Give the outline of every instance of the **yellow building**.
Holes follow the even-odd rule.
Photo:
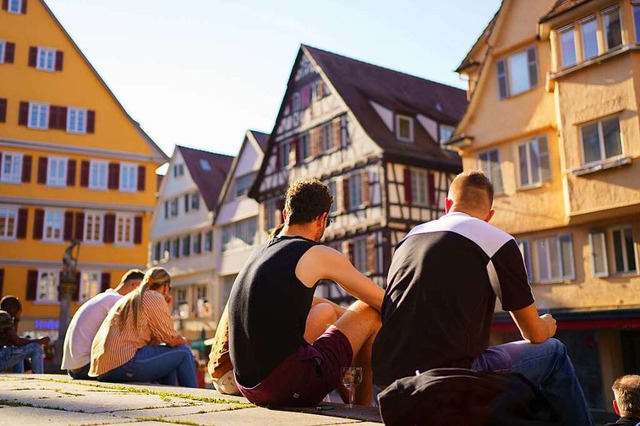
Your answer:
[[[638,272],[638,254],[640,238],[640,125],[638,113],[640,81],[640,1],[565,0],[504,0],[499,10],[457,70],[468,79],[470,106],[448,145],[457,148],[463,156],[463,169],[482,169],[490,176],[496,188],[494,224],[514,235],[521,246],[538,306],[553,313],[558,321],[558,336],[568,347],[591,407],[596,410],[610,410],[613,396],[609,388],[616,375],[640,371],[640,278]],[[508,332],[510,328],[498,315],[495,330]]]
[[[3,1],[0,20],[0,293],[16,295],[23,301],[23,314],[18,333],[57,336],[59,311],[58,284],[62,256],[72,237],[80,239],[78,270],[79,291],[74,299],[81,303],[102,290],[116,285],[125,271],[133,267],[144,268],[147,258],[148,230],[156,192],[156,168],[168,158],[130,117],[44,2],[40,0],[10,0]]]

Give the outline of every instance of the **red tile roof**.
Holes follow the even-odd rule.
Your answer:
[[[218,198],[234,158],[227,155],[215,153],[182,146],[176,146],[183,157],[186,165],[192,178],[196,184],[210,212],[216,210]],[[210,165],[210,170],[207,170],[206,164]]]

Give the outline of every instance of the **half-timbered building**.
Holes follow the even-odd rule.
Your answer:
[[[280,109],[266,148],[265,156],[250,195],[262,204],[259,226],[264,236],[281,221],[285,192],[289,183],[299,178],[316,177],[328,184],[336,198],[330,213],[333,223],[325,234],[325,244],[347,254],[356,268],[383,286],[394,245],[416,224],[434,219],[444,213],[444,199],[450,180],[462,170],[458,154],[442,148],[441,143],[449,137],[467,107],[466,95],[463,90],[356,60],[302,44],[297,55]],[[321,287],[321,294],[339,302],[347,300],[346,295],[332,282]]]

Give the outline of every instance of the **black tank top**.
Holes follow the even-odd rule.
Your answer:
[[[253,387],[265,379],[267,375],[299,347],[307,344],[304,339],[305,324],[312,302],[315,286],[309,289],[295,276],[295,269],[299,260],[316,242],[300,237],[281,236],[256,249],[236,278],[229,300],[229,333],[230,353],[238,382],[245,387]]]

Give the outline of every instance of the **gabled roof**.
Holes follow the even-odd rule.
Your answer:
[[[43,7],[78,53],[85,62],[88,67],[105,89],[122,112],[140,134],[140,135],[155,153],[156,153],[157,157],[153,159],[162,164],[170,159],[167,155],[151,138],[141,127],[140,124],[131,117],[100,75],[69,34],[45,2],[44,0],[39,0]]]
[[[179,150],[183,158],[193,180],[196,184],[206,204],[209,211],[215,211],[217,206],[217,201],[232,164],[234,157],[177,145],[175,149]],[[211,170],[206,170],[201,163],[208,163]]]
[[[492,31],[494,27],[498,15],[499,9],[494,15],[481,34],[477,39],[461,63],[456,69],[455,72],[459,73],[464,70],[474,65],[479,65],[479,63],[474,60],[473,56],[477,49],[481,44],[486,42]]]
[[[543,23],[572,9],[592,0],[557,0],[551,10],[544,16],[539,19],[539,23]]]
[[[264,152],[266,149],[268,140],[270,135],[269,134],[253,130],[249,130],[248,132],[251,133],[262,150]]]

